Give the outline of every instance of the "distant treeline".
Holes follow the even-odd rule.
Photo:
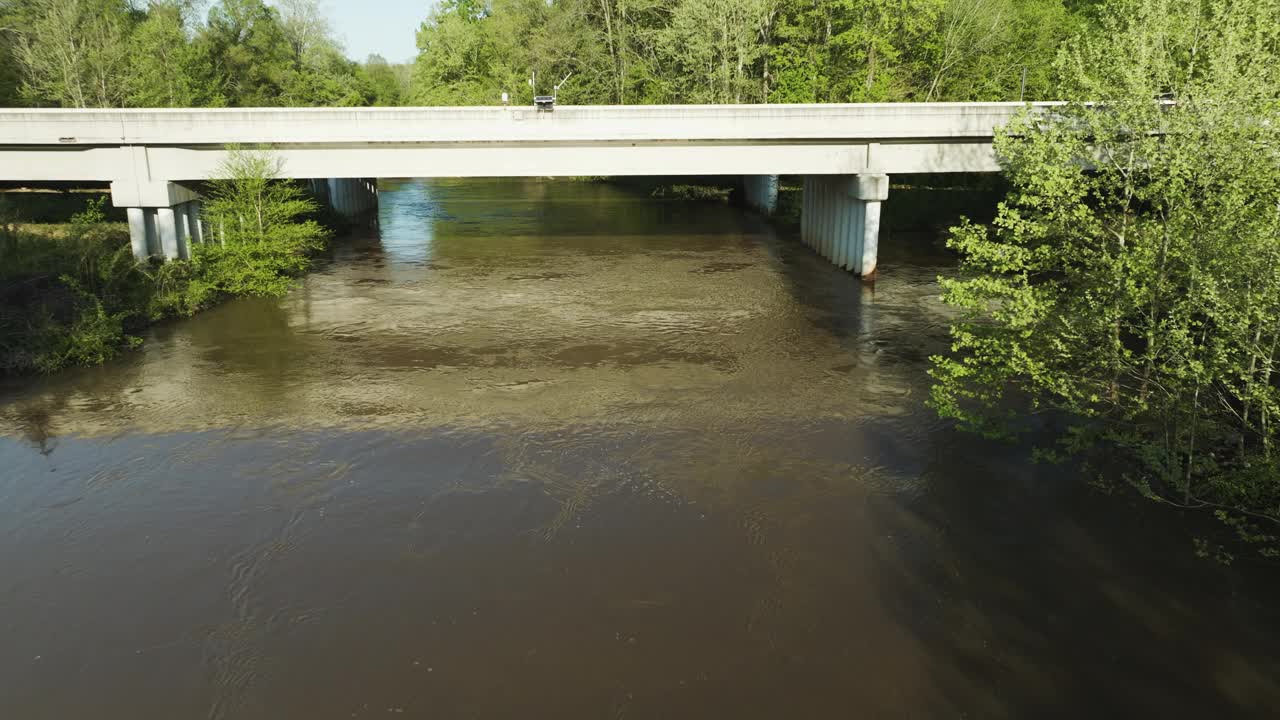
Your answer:
[[[527,80],[537,72],[537,93],[550,93],[555,82],[572,75],[560,90],[561,102],[574,104],[876,102],[902,101],[1043,99],[1055,97],[1054,61],[1064,40],[1088,28],[1095,0],[444,0],[425,14],[417,39],[420,54],[411,65],[393,65],[376,55],[363,62],[349,61],[315,0],[152,0],[0,0],[0,104],[11,106],[90,107],[450,105],[498,104],[504,91],[516,102],[527,102],[536,91]]]
[[[126,0],[0,0],[0,105],[48,107],[207,107],[400,105],[408,88],[409,68],[393,66],[375,55],[363,63],[348,61],[314,0],[280,0],[269,5],[261,0],[216,0],[203,18],[197,9],[209,3],[190,0],[157,0],[149,3]]]

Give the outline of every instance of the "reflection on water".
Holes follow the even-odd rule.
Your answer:
[[[379,231],[344,244],[300,289],[281,301],[238,301],[154,331],[143,350],[108,366],[6,385],[0,398],[0,718],[612,717],[1267,717],[1280,703],[1276,611],[1262,603],[1263,572],[1205,566],[1156,512],[1088,494],[1063,471],[1026,464],[1021,452],[956,435],[924,409],[926,357],[945,346],[946,313],[937,301],[938,253],[892,248],[874,289],[828,266],[780,231],[725,206],[652,201],[605,185],[525,181],[384,183]]]

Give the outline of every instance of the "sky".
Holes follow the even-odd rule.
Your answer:
[[[362,61],[375,52],[393,63],[410,61],[417,55],[416,34],[434,2],[430,0],[321,0],[320,4],[329,18],[335,35],[343,42],[349,58]]]

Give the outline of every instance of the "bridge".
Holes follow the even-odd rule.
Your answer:
[[[127,208],[135,255],[187,258],[191,244],[208,240],[199,209],[199,184],[216,177],[230,145],[270,145],[281,159],[284,177],[309,180],[317,195],[339,212],[354,216],[376,207],[378,177],[740,176],[748,203],[767,214],[776,206],[778,175],[803,175],[802,240],[837,266],[863,276],[875,272],[881,204],[888,196],[890,174],[992,172],[999,169],[991,144],[996,130],[1028,106],[1019,102],[866,104],[691,106],[568,106],[547,113],[531,107],[183,109],[139,110],[0,110],[0,182],[109,182],[114,206]]]

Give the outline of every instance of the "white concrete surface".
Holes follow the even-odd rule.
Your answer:
[[[165,194],[161,183],[205,180],[215,175],[229,143],[273,145],[284,161],[284,174],[301,178],[452,177],[611,175],[691,175],[850,174],[868,170],[891,173],[930,172],[984,172],[998,170],[990,144],[995,130],[1027,106],[1017,103],[931,103],[911,104],[560,107],[551,113],[538,113],[529,108],[451,108],[79,110],[0,109],[0,181],[122,181],[150,202]]]
[[[872,276],[877,268],[881,205],[888,196],[889,177],[882,174],[864,174],[850,177],[836,177],[813,175],[804,178],[801,219],[801,238],[804,243],[836,266],[864,277]]]

